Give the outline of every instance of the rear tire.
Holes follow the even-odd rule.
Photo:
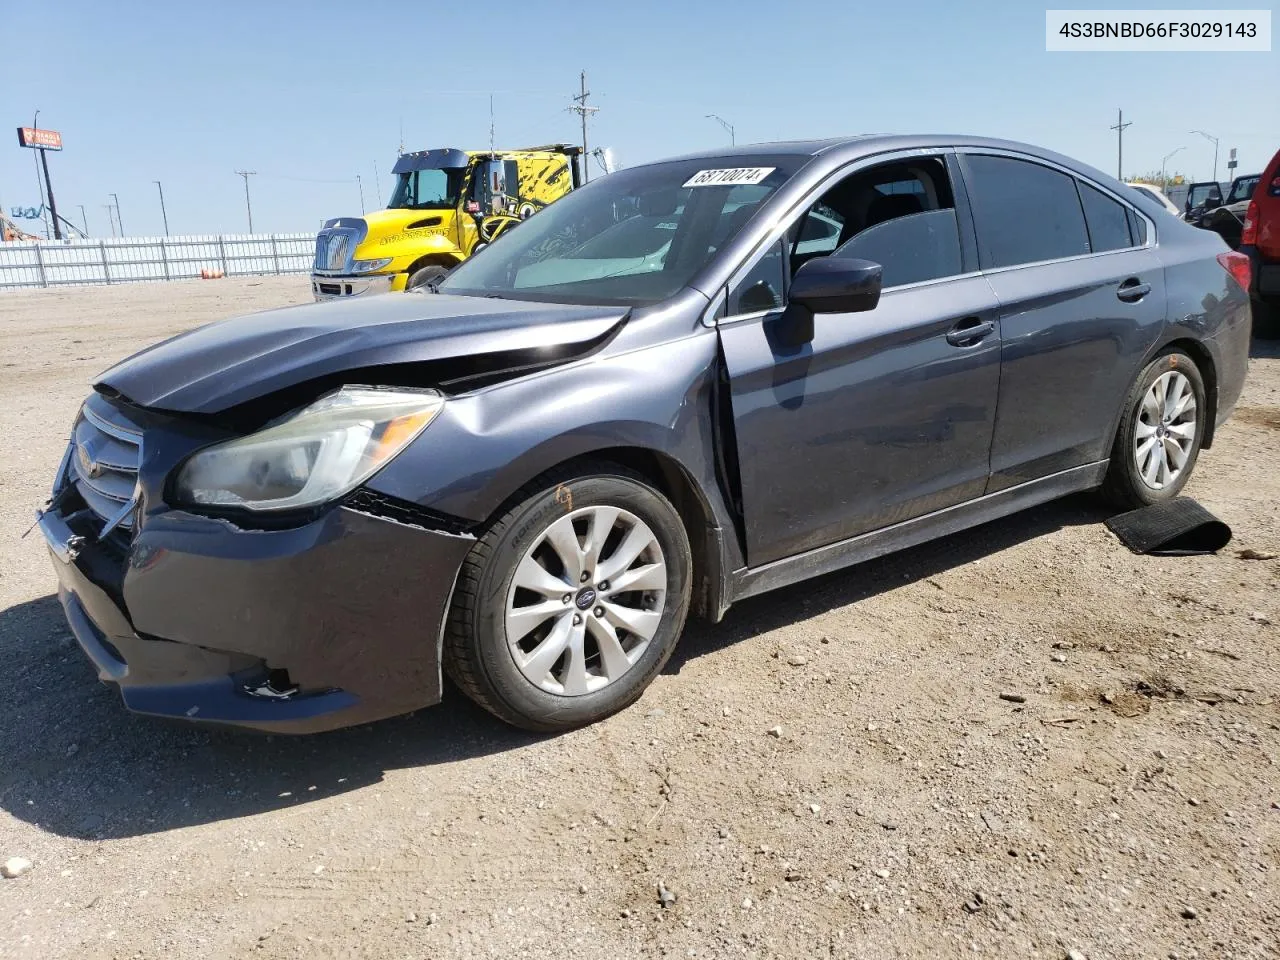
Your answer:
[[[682,521],[667,499],[636,472],[603,462],[545,476],[521,492],[519,502],[497,519],[475,545],[461,569],[451,605],[444,641],[444,663],[451,679],[477,703],[509,724],[539,732],[565,731],[601,720],[636,701],[668,660],[683,629],[690,601],[691,553]]]
[[[448,267],[436,264],[428,264],[413,272],[406,283],[406,291],[422,288],[437,283],[448,275],[450,271]]]
[[[1102,490],[1103,496],[1119,508],[1134,509],[1175,498],[1188,480],[1197,460],[1205,432],[1208,409],[1202,375],[1192,358],[1180,349],[1172,348],[1163,352],[1146,366],[1127,395]]]
[[[1256,338],[1269,340],[1280,339],[1280,304],[1275,301],[1264,301],[1254,298],[1250,303],[1252,310],[1252,333]]]

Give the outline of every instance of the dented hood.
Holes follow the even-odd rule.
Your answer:
[[[111,388],[138,405],[169,411],[213,414],[303,382],[360,368],[461,358],[506,351],[550,351],[599,339],[626,316],[626,307],[576,306],[484,298],[410,293],[288,307],[212,323],[149,347],[101,374],[95,385]]]

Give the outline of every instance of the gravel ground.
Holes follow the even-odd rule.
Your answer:
[[[374,726],[300,739],[213,732],[131,717],[95,677],[62,623],[49,562],[38,535],[19,540],[45,495],[78,404],[93,374],[145,344],[209,319],[308,299],[302,277],[0,293],[0,667],[7,692],[0,710],[0,862],[25,857],[32,869],[0,884],[0,956],[28,958],[387,957],[944,957],[976,954],[1049,958],[1280,957],[1280,590],[1280,561],[1241,559],[1238,550],[1280,553],[1280,349],[1257,343],[1244,399],[1186,491],[1233,526],[1236,541],[1218,556],[1171,559],[1132,556],[1102,527],[1103,510],[1081,496],[736,606],[721,625],[692,624],[665,675],[625,714],[570,735],[542,739],[507,729],[451,691],[442,706]]]

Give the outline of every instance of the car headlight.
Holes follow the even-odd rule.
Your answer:
[[[352,269],[353,273],[360,274],[370,273],[384,268],[391,263],[393,258],[384,258],[372,260],[355,260],[352,264]]]
[[[444,398],[436,391],[347,386],[327,395],[258,432],[201,450],[187,460],[177,475],[174,488],[177,500],[193,505],[242,508],[261,511],[278,511],[312,507],[336,499],[364,482],[416,438],[444,406]]]

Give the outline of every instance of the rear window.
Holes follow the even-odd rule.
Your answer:
[[[1082,255],[1089,252],[1089,239],[1079,197],[1072,177],[1036,163],[999,156],[971,155],[966,158],[981,267],[989,269]]]

